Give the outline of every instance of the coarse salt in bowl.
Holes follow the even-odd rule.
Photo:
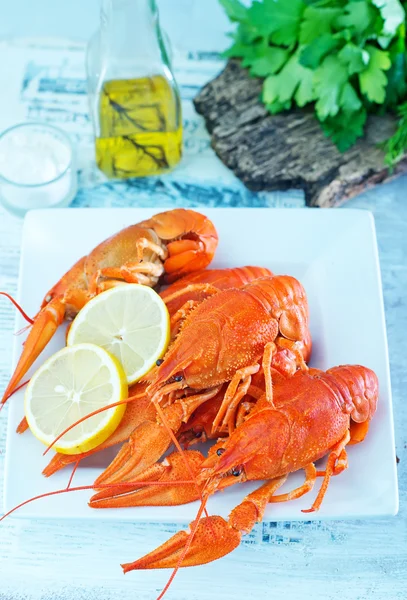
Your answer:
[[[0,200],[6,209],[18,216],[23,216],[29,209],[68,206],[75,196],[77,191],[77,175],[74,163],[74,151],[69,137],[62,131],[48,124],[36,123],[18,124],[0,134]]]

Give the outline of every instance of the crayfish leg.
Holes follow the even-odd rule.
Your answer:
[[[316,512],[320,507],[329,485],[330,480],[335,471],[335,467],[345,447],[348,443],[350,439],[350,434],[348,430],[343,438],[338,442],[329,455],[325,471],[324,479],[321,486],[316,499],[310,509],[302,510],[303,513]]]
[[[332,477],[338,475],[348,468],[348,456],[346,450],[347,449],[343,449],[337,460],[332,473]],[[317,477],[325,477],[326,473],[326,469],[322,471],[317,471]]]
[[[157,284],[159,277],[164,273],[164,267],[160,264],[149,262],[135,263],[131,262],[119,267],[106,267],[95,272],[90,282],[89,287],[91,293],[96,294],[121,284],[124,283],[137,283],[151,287]]]
[[[272,359],[276,352],[277,348],[274,342],[270,342],[265,345],[264,350],[262,364],[265,380],[266,398],[270,406],[274,408],[272,383],[271,368]]]
[[[240,396],[239,400],[246,394],[251,382],[251,375],[257,373],[261,367],[257,364],[237,370],[230,382],[225,394],[223,401],[218,413],[215,418],[213,424],[212,432],[215,433],[222,428],[222,425],[228,427],[228,423],[227,418],[229,417],[228,410],[231,405],[234,409],[234,402],[237,394]],[[245,390],[244,394],[240,395],[239,389],[241,381],[244,386]]]
[[[305,467],[305,473],[306,479],[303,485],[302,485],[288,493],[275,496],[270,497],[270,503],[284,502],[299,498],[313,489],[317,476],[317,472],[314,464],[311,463]]]
[[[296,342],[285,338],[280,336],[276,339],[276,343],[278,347],[290,350],[295,356],[297,365],[301,371],[307,372],[309,369],[305,361],[303,353],[299,347],[300,342]]]

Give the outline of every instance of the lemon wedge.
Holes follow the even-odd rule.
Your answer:
[[[168,345],[170,337],[170,321],[168,311],[165,304],[158,294],[149,287],[138,284],[123,284],[100,294],[87,303],[77,315],[70,328],[67,339],[68,346],[86,342],[95,344],[103,348],[118,359],[122,365],[126,374],[129,386],[136,382],[149,372],[158,359],[162,357]]]
[[[25,392],[25,414],[30,428],[35,437],[48,446],[67,428],[86,415],[127,398],[128,390],[126,376],[119,362],[105,350],[92,344],[82,344],[62,349],[47,360],[32,377]],[[65,454],[76,454],[92,450],[109,438],[118,426],[125,412],[126,403],[106,410],[83,421],[61,437],[52,448],[56,451]]]

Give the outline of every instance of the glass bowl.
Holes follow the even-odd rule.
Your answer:
[[[40,123],[23,123],[12,127],[4,131],[0,136],[0,201],[6,209],[17,216],[22,217],[29,209],[69,206],[77,192],[77,172],[75,162],[75,153],[71,140],[66,133],[51,125]]]

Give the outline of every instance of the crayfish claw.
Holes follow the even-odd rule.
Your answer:
[[[4,403],[13,392],[29,369],[44,349],[53,336],[59,326],[64,321],[66,305],[57,298],[50,301],[35,317],[33,325],[25,342],[23,350],[16,368],[0,402]]]
[[[161,462],[152,466],[130,481],[103,486],[91,499],[88,505],[92,508],[110,508],[144,506],[169,506],[185,504],[199,499],[200,495],[195,481],[191,479],[190,469],[194,477],[199,471],[204,457],[199,451],[188,451],[186,455],[190,471],[186,466],[184,458],[180,453],[174,452]]]
[[[221,516],[211,516],[200,520],[187,552],[181,563],[181,567],[197,566],[214,561],[230,553],[239,546],[241,539],[241,533],[232,528]],[[125,573],[134,570],[176,568],[192,534],[185,531],[177,533],[160,547],[136,561],[121,565]],[[190,527],[194,531],[194,523]]]

